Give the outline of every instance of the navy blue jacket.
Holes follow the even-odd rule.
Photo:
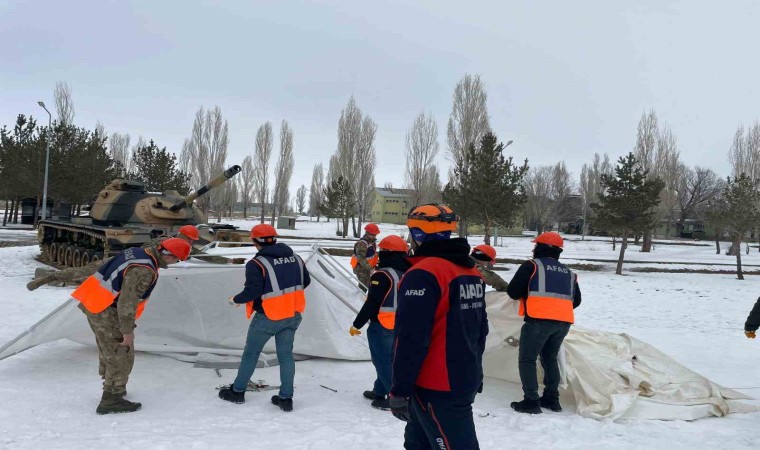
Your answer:
[[[310,284],[310,277],[308,271],[304,266],[303,275],[304,281],[300,282],[301,274],[298,263],[294,260],[288,260],[292,257],[301,259],[298,255],[294,255],[293,250],[285,244],[278,243],[262,247],[255,257],[264,257],[268,260],[275,270],[281,289],[302,284],[304,288]],[[246,265],[246,279],[243,291],[233,297],[233,302],[242,304],[252,301],[254,302],[254,310],[259,313],[264,313],[261,296],[272,291],[271,283],[266,275],[266,270],[254,257]]]
[[[457,396],[476,392],[483,383],[482,360],[488,329],[484,295],[485,284],[469,254],[470,247],[465,238],[426,242],[416,249],[412,267],[403,277],[399,290],[399,303],[396,315],[394,356],[391,393],[395,396],[410,397],[415,388],[431,394]]]

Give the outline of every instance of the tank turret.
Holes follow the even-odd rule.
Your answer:
[[[174,190],[157,193],[148,192],[142,182],[118,179],[111,182],[95,197],[89,210],[89,216],[74,218],[70,221],[44,220],[39,222],[38,236],[43,252],[50,260],[63,266],[80,266],[128,247],[141,246],[158,237],[174,234],[179,227],[189,224],[199,225],[207,222],[207,218],[194,201],[225,182],[241,171],[241,167],[235,164],[189,195],[183,196]]]

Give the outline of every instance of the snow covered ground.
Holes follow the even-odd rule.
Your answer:
[[[370,362],[302,361],[297,363],[295,411],[285,415],[269,403],[270,392],[248,393],[246,405],[231,405],[216,398],[215,386],[232,381],[235,371],[222,369],[222,379],[209,369],[193,369],[192,365],[156,355],[139,354],[129,387],[129,398],[143,403],[143,410],[133,414],[100,417],[93,413],[100,396],[96,350],[75,343],[61,341],[29,350],[0,362],[0,448],[133,448],[378,449],[402,447],[403,425],[388,413],[371,409],[360,393],[373,382],[373,368]],[[742,282],[729,275],[638,273],[617,277],[608,272],[579,272],[584,304],[576,311],[578,326],[627,333],[651,344],[715,382],[760,398],[760,342],[747,340],[742,333],[743,323],[760,290],[760,278],[751,277]],[[512,412],[508,403],[521,397],[520,385],[488,379],[475,405],[476,425],[482,449],[590,448],[647,449],[700,448],[740,449],[754,447],[760,437],[760,413],[686,422],[639,421],[619,423],[581,418],[573,413],[570,399],[564,399],[566,412],[527,416]],[[69,288],[44,288],[30,293],[23,287],[40,264],[33,259],[38,252],[37,246],[0,248],[0,295],[2,299],[4,324],[0,329],[0,344],[9,341],[67,299]],[[659,246],[653,254],[640,254],[631,246],[627,255],[646,261],[733,263],[733,258],[714,254],[714,247]],[[567,242],[566,259],[615,259],[609,243],[597,241]],[[498,249],[500,257],[523,258],[529,256],[530,239],[510,238]],[[277,382],[278,368],[258,369],[254,377]],[[333,232],[334,222],[307,229],[325,238]],[[507,278],[517,266],[505,265]],[[753,253],[746,262],[760,261]],[[307,234],[305,226],[297,232]]]

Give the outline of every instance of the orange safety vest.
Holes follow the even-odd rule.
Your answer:
[[[124,277],[129,268],[139,266],[149,268],[153,273],[153,278],[150,286],[143,295],[144,297],[137,305],[135,319],[139,319],[143,312],[149,297],[156,284],[158,277],[157,264],[153,257],[140,248],[130,248],[117,255],[110,261],[99,268],[97,272],[89,277],[72,293],[72,297],[81,302],[90,313],[99,314],[114,303],[119,295]]]
[[[375,249],[375,244],[368,241],[362,238],[357,243],[363,241],[367,244],[367,253],[365,257],[370,267],[374,268],[377,264],[379,260],[379,256]],[[351,258],[350,263],[353,270],[358,265],[358,261],[356,253],[356,243],[354,247],[354,253]]]
[[[573,303],[576,280],[576,275],[561,262],[548,258],[543,263],[541,259],[532,260],[535,266],[530,280],[528,297],[520,302],[519,315],[524,317],[527,311],[529,317],[539,319],[546,319],[574,323],[574,316]]]
[[[392,331],[395,327],[395,321],[398,302],[398,290],[400,283],[400,273],[398,270],[391,268],[384,268],[379,270],[376,272],[384,273],[390,278],[392,285],[382,303],[377,316],[378,320],[383,327]]]
[[[258,256],[253,259],[261,265],[272,288],[272,291],[261,296],[265,316],[271,320],[281,320],[294,317],[296,312],[303,313],[306,305],[305,299],[304,274],[304,264],[300,257],[293,255],[300,269],[300,284],[282,289],[274,268],[270,262],[264,257]],[[249,320],[255,311],[254,308],[254,301],[246,302],[246,315]]]

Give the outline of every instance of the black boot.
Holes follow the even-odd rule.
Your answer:
[[[548,409],[554,412],[561,412],[562,410],[558,397],[552,397],[542,396],[539,400],[540,407]]]
[[[534,401],[525,399],[519,402],[512,402],[510,406],[516,411],[522,413],[534,414],[538,414],[542,413],[542,411],[538,401]]]
[[[381,398],[377,398],[371,402],[371,406],[377,409],[378,409],[386,411],[390,410],[389,398],[385,397],[379,397]]]
[[[237,392],[233,390],[232,385],[231,386],[220,389],[218,396],[223,400],[238,404],[241,404],[245,402],[245,392]]]
[[[141,407],[141,403],[131,402],[113,393],[104,391],[100,403],[96,409],[96,413],[101,415],[106,414],[133,412],[139,410]]]
[[[278,406],[282,411],[289,412],[293,410],[293,402],[292,398],[286,399],[281,399],[278,395],[274,395],[271,399],[272,404]]]
[[[380,399],[385,397],[381,396],[370,390],[371,391],[364,391],[362,396],[366,399],[371,400],[375,400]]]

